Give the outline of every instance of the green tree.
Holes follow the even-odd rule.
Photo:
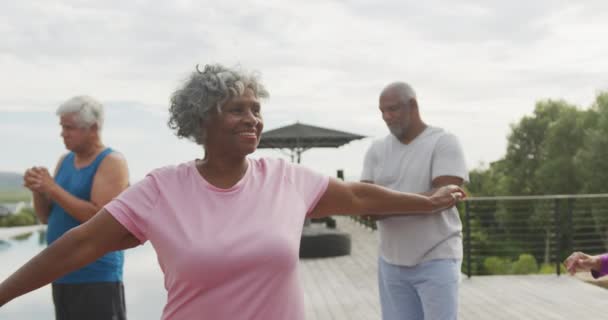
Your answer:
[[[586,120],[587,127],[581,148],[576,156],[575,162],[582,181],[582,191],[586,193],[608,193],[608,100],[608,91],[597,96],[594,104],[589,111],[589,114]]]
[[[506,181],[503,168],[504,160],[500,160],[490,164],[490,165],[487,169],[481,168],[476,168],[469,172],[469,181],[466,186],[467,191],[469,192],[471,196],[493,196],[504,195],[506,191]]]
[[[608,115],[608,92],[604,92],[596,97],[595,102],[589,111],[589,114],[586,120],[587,128],[582,147],[576,156],[575,161],[578,173],[582,181],[582,191],[585,193],[608,193]],[[600,203],[594,202],[589,207],[589,214],[593,220],[594,230],[598,237],[603,242],[604,248],[608,248],[608,217],[605,213],[604,205]]]
[[[560,102],[557,107],[559,110],[559,116],[548,124],[544,139],[541,145],[541,161],[538,166],[534,175],[534,179],[542,184],[538,193],[549,194],[575,194],[580,193],[582,186],[582,180],[577,171],[575,161],[575,156],[581,148],[585,137],[585,120],[587,112],[579,110],[576,107]]]
[[[572,139],[582,141],[582,131],[577,128],[578,121],[578,110],[564,101],[546,100],[537,103],[533,115],[524,117],[518,124],[512,126],[512,131],[508,138],[507,152],[503,162],[503,172],[505,176],[506,188],[509,195],[529,195],[550,194],[554,192],[551,188],[562,188],[561,181],[575,175],[569,171],[574,171],[571,158],[575,155],[580,144],[570,144]],[[555,175],[560,176],[556,181],[544,181],[548,179],[554,179]]]
[[[471,196],[498,196],[593,193],[608,193],[608,115],[608,91],[598,95],[590,109],[584,110],[563,100],[544,100],[537,103],[532,115],[524,117],[518,122],[512,125],[508,140],[506,154],[503,158],[490,164],[487,168],[480,167],[470,171],[470,181],[466,187]],[[549,262],[555,240],[555,227],[550,223],[559,208],[558,214],[563,218],[569,211],[570,201],[559,204],[555,201],[486,201],[470,204],[472,216],[479,220],[476,226],[484,236],[484,245],[502,246],[504,252],[525,252],[530,245],[538,246],[543,243],[544,252],[534,251],[536,261]],[[591,232],[608,247],[608,224],[608,217],[598,203],[584,204],[575,204],[577,215],[583,214],[593,219],[593,227],[578,231]],[[526,240],[522,242],[522,235],[526,235]]]

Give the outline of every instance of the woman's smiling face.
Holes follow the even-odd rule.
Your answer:
[[[210,118],[206,128],[206,137],[205,146],[208,148],[221,148],[222,151],[232,154],[237,154],[243,157],[254,152],[258,146],[263,128],[263,122],[260,102],[251,89],[246,89],[241,96],[232,98],[226,101],[221,107],[221,111],[216,113]]]

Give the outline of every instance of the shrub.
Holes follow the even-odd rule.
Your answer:
[[[486,258],[483,263],[484,267],[488,275],[493,275],[510,274],[512,262],[510,260],[510,259],[493,256]]]
[[[555,264],[550,264],[543,263],[540,267],[538,273],[543,274],[555,274],[556,272],[556,268]],[[560,271],[562,274],[566,274],[566,270],[563,264],[560,264]]]
[[[527,254],[521,254],[518,260],[513,263],[512,268],[512,274],[516,274],[521,275],[535,273],[538,271],[538,265],[533,255]]]
[[[9,227],[20,226],[35,225],[37,222],[36,216],[31,209],[25,209],[21,211],[21,212],[1,218],[0,219],[0,227]]]

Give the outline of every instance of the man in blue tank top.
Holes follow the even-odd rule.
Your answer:
[[[102,207],[128,187],[129,177],[126,161],[122,155],[103,145],[100,134],[103,123],[103,107],[100,103],[88,96],[77,96],[63,103],[57,110],[57,114],[60,118],[61,134],[66,148],[70,151],[61,157],[57,164],[53,178],[47,169],[39,166],[28,169],[24,176],[24,185],[32,191],[35,211],[40,221],[47,224],[47,242],[50,244],[67,232],[93,217]],[[114,251],[76,271],[54,280],[52,287],[56,319],[84,319],[115,320],[126,319],[126,312],[122,279],[124,257],[122,251]]]

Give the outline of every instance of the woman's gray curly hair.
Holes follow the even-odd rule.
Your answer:
[[[176,135],[181,138],[187,138],[203,146],[205,139],[205,129],[203,125],[214,107],[220,113],[222,104],[231,98],[241,96],[247,89],[251,89],[257,98],[266,98],[270,95],[263,85],[259,82],[258,75],[254,73],[247,73],[238,68],[231,69],[218,64],[205,65],[202,71],[196,65],[196,70],[192,72],[188,80],[172,94],[169,111],[170,115],[168,126],[175,131]]]

